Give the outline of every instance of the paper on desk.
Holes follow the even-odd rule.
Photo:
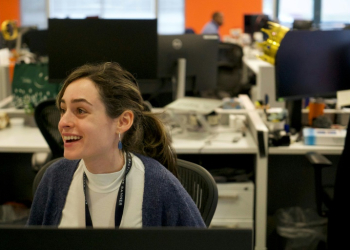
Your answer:
[[[341,91],[337,91],[337,107],[340,108],[343,106],[345,106],[350,105],[350,90],[345,90]]]
[[[3,48],[5,49],[0,49],[0,66],[9,66],[10,60],[10,52],[8,48]]]

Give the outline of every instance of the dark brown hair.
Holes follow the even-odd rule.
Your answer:
[[[134,119],[133,124],[129,130],[125,133],[122,139],[123,149],[125,151],[142,154],[148,156],[157,160],[177,177],[176,158],[176,153],[172,147],[170,138],[164,125],[157,115],[151,112],[144,103],[142,96],[139,90],[137,82],[133,75],[121,67],[118,63],[107,62],[98,64],[87,64],[80,67],[73,71],[67,78],[64,83],[62,88],[57,97],[56,103],[58,107],[65,91],[69,84],[79,79],[84,78],[90,79],[96,86],[99,92],[101,99],[105,106],[107,115],[112,118],[118,118],[125,110],[131,110],[134,115]]]

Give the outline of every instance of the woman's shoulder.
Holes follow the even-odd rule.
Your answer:
[[[142,162],[144,164],[145,170],[145,172],[146,178],[148,174],[149,175],[154,176],[151,178],[154,178],[168,176],[171,178],[176,178],[168,169],[156,160],[150,157],[139,154],[135,154]]]
[[[58,159],[48,166],[45,172],[46,172],[45,175],[56,175],[54,176],[61,175],[69,175],[75,172],[80,160],[69,160],[65,158],[61,157],[63,158]]]
[[[160,163],[154,159],[146,156],[135,154],[140,158],[144,165],[145,169],[145,187],[150,187],[155,190],[159,189],[165,192],[178,192],[182,193],[184,190],[179,180],[164,166]]]

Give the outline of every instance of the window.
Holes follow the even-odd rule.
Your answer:
[[[345,23],[346,24],[350,24],[350,1],[348,0],[322,0],[321,3],[321,28],[324,29],[343,28]]]
[[[158,0],[158,34],[184,34],[185,28],[185,0]]]
[[[295,19],[309,20],[313,20],[314,18],[314,0],[279,0],[278,18],[280,23],[285,26],[288,27],[292,27],[292,24]]]
[[[274,13],[274,1],[272,0],[263,0],[263,14],[268,15],[269,19],[272,20],[273,20],[275,16]]]
[[[47,29],[47,23],[46,4],[46,0],[32,0],[30,1],[26,0],[22,0],[20,1],[21,21],[21,25],[24,26],[35,26],[39,29]]]
[[[183,0],[120,0],[33,0],[31,1],[21,0],[21,17],[23,26],[35,25],[40,29],[47,29],[47,15],[51,18],[67,18],[78,19],[95,16],[98,16],[99,18],[112,19],[116,18],[121,19],[151,19],[158,18],[158,34],[183,34],[185,29],[185,1]],[[158,8],[158,16],[155,14]]]

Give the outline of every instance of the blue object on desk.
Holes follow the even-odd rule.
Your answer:
[[[290,132],[290,128],[289,124],[285,124],[284,127],[285,132],[288,133]]]
[[[265,94],[265,101],[264,105],[268,105],[269,101],[269,97],[268,94]]]
[[[345,141],[346,134],[346,130],[342,129],[343,130],[337,129],[333,129],[311,128],[304,128],[302,132],[303,132],[304,144],[307,145],[317,145],[338,146],[343,146]]]

